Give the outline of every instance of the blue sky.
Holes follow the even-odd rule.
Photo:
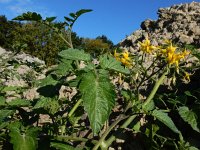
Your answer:
[[[80,17],[74,26],[74,30],[79,36],[84,37],[94,38],[100,35],[106,35],[110,39],[116,44],[136,30],[140,28],[140,23],[146,19],[157,20],[157,12],[158,8],[163,7],[168,7],[175,4],[186,3],[194,1],[192,0],[0,0],[0,15],[6,15],[7,19],[11,19],[24,12],[31,11],[35,11],[39,13],[44,17],[57,16],[57,21],[62,21],[64,16],[68,15],[71,12],[75,12],[80,9],[92,9],[93,11]],[[196,2],[200,2],[200,0],[195,0]]]

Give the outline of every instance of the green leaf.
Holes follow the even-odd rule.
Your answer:
[[[51,147],[53,147],[59,150],[80,150],[82,149],[72,147],[72,146],[65,144],[61,143],[51,142],[50,146],[51,144]]]
[[[53,69],[56,74],[63,76],[67,74],[68,74],[68,73],[72,68],[73,70],[72,64],[71,66],[72,62],[71,60],[66,60],[64,61],[59,63],[59,65]]]
[[[103,69],[109,69],[119,72],[126,74],[130,74],[130,73],[129,69],[128,69],[123,66],[122,65],[121,63],[111,56],[104,54],[106,55],[101,56],[100,59],[100,64]]]
[[[10,142],[13,144],[13,149],[16,150],[36,150],[38,145],[37,139],[38,131],[39,131],[38,128],[33,127],[26,130],[26,131],[22,133],[18,127],[12,127],[11,126],[9,135],[11,138]]]
[[[46,19],[44,19],[48,22],[51,22],[55,20],[57,18],[55,17],[46,17]]]
[[[172,120],[168,115],[169,114],[162,112],[164,111],[159,110],[155,110],[152,112],[152,116],[153,116],[157,119],[163,123],[173,131],[176,133],[180,133],[180,132],[177,128]]]
[[[57,101],[54,99],[49,98],[45,97],[41,97],[41,99],[37,101],[37,102],[33,108],[34,109],[38,109],[42,108],[48,112],[50,114],[54,114],[58,111],[60,107],[58,101]]]
[[[59,82],[54,79],[53,75],[49,75],[45,78],[40,80],[39,83],[40,86],[55,85]]]
[[[14,86],[5,86],[2,90],[2,92],[12,91],[16,91],[20,89],[22,87]]]
[[[5,106],[6,104],[6,99],[2,96],[0,96],[0,106]]]
[[[7,103],[9,106],[20,107],[30,106],[31,105],[30,101],[22,99],[15,99]]]
[[[18,16],[12,20],[26,21],[24,20],[29,21],[38,21],[42,20],[42,19],[41,15],[36,13],[37,12],[29,12],[25,13],[21,14],[23,15]]]
[[[77,17],[77,18],[81,15],[85,13],[91,12],[93,10],[89,9],[82,9],[80,10],[75,13]]]
[[[193,95],[192,95],[190,91],[185,91],[185,93],[184,91],[185,95],[192,97],[196,99],[199,99]]]
[[[188,107],[184,106],[183,107],[179,107],[178,111],[180,116],[181,116],[181,118],[191,126],[195,131],[200,132],[197,126],[198,124],[197,125],[197,120],[195,114],[195,113],[190,110],[189,109]]]
[[[59,57],[60,56],[65,59],[74,60],[80,60],[87,61],[91,60],[91,59],[90,55],[84,52],[83,50],[73,49],[69,48],[71,49],[64,50],[59,53]]]
[[[0,123],[4,121],[4,119],[13,114],[15,111],[6,109],[2,109],[1,111],[0,109]]]
[[[110,82],[109,76],[107,71],[103,70],[96,70],[96,72],[91,71],[87,73],[84,75],[80,84],[80,90],[82,94],[83,104],[86,111],[88,115],[91,126],[94,133],[95,134],[97,134],[106,120],[107,120],[115,103],[115,93],[113,85]]]
[[[150,101],[150,102],[145,105],[144,105],[141,107],[145,110],[143,111],[147,111],[147,112],[152,110],[155,109],[155,104],[153,100]]]

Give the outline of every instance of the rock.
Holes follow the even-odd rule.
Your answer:
[[[200,45],[200,39],[199,41],[200,31],[200,3],[198,2],[192,2],[192,3],[176,5],[166,8],[160,8],[158,11],[158,19],[154,21],[150,19],[145,20],[141,24],[141,29],[137,30],[121,42],[120,41],[121,48],[131,49],[135,49],[135,52],[138,48],[137,43],[138,41],[142,41],[147,36],[151,39],[158,42],[158,44],[161,44],[162,40],[160,39],[168,39],[176,42],[179,44],[189,44]]]

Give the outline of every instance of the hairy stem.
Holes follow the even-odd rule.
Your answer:
[[[159,87],[162,83],[166,76],[168,72],[166,70],[163,74],[158,80],[154,86],[150,94],[147,99],[144,103],[143,107],[145,107],[149,102],[150,104],[151,99],[152,100],[156,93]]]
[[[94,148],[93,149],[93,150],[97,150],[99,148],[100,144],[104,150],[104,144],[103,144],[105,139],[112,129],[122,120],[126,118],[123,114],[119,116],[117,120],[114,121],[108,129],[109,130],[106,130],[100,139],[96,144]],[[107,147],[106,144],[105,147]]]
[[[75,141],[80,141],[85,142],[89,141],[89,139],[80,137],[68,136],[55,136],[54,138],[59,141],[63,141],[66,142],[70,140]],[[98,142],[95,140],[90,141],[94,144],[95,144]]]
[[[76,104],[75,104],[71,110],[68,115],[68,118],[72,116],[72,115],[76,110],[81,103],[82,101],[82,99],[79,99]]]
[[[122,126],[119,127],[121,128],[125,128],[135,119],[137,115],[133,115],[131,116],[124,122]],[[112,135],[108,140],[103,143],[105,145],[105,149],[107,149],[112,143],[112,142],[116,140],[116,136]]]

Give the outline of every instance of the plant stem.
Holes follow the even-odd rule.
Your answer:
[[[101,145],[104,150],[104,144],[103,144],[106,137],[115,126],[122,120],[126,118],[123,114],[119,116],[117,120],[114,121],[108,129],[109,130],[106,130],[100,139],[96,144],[94,148],[93,149],[93,150],[97,150],[100,145]],[[107,147],[106,144],[105,147]]]
[[[104,145],[105,148],[103,149],[107,149],[112,143],[112,142],[116,140],[116,136],[112,135],[108,140],[103,143],[105,146]],[[137,115],[133,115],[129,117],[120,128],[125,128],[135,119]]]
[[[68,118],[72,116],[72,115],[76,110],[81,103],[82,101],[82,99],[79,99],[76,104],[75,104],[71,110],[68,115]]]
[[[143,107],[144,107],[152,100],[156,93],[159,87],[162,83],[166,76],[168,72],[166,70],[163,74],[158,80],[154,86],[150,94],[147,99],[144,103]]]
[[[77,141],[79,141],[86,142],[90,140],[85,138],[80,137],[68,136],[55,136],[54,138],[59,141],[63,141],[66,142],[70,140]],[[94,144],[95,144],[98,142],[95,140],[90,141]]]
[[[65,39],[61,33],[58,34],[61,39],[71,48],[73,48],[73,46]]]

